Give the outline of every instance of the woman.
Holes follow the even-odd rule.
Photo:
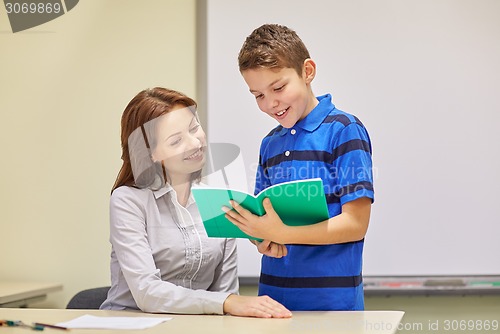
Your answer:
[[[134,309],[155,313],[224,314],[269,318],[274,317],[281,318],[292,316],[287,309],[269,297],[239,296],[238,292],[236,243],[234,239],[224,239],[208,238],[190,191],[192,183],[199,181],[206,154],[206,136],[197,119],[195,101],[183,94],[176,91],[158,87],[145,90],[136,95],[126,107],[121,119],[122,166],[112,190],[110,205],[111,277],[112,285],[106,301],[101,305],[101,309],[125,310]]]

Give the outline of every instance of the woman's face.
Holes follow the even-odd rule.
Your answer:
[[[205,163],[206,141],[206,136],[197,119],[196,115],[188,108],[178,104],[173,110],[158,118],[156,126],[157,144],[152,154],[154,161],[162,161],[171,182],[175,182],[189,179],[191,174],[202,169]]]

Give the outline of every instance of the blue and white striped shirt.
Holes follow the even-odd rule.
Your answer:
[[[374,198],[370,139],[364,126],[356,117],[335,108],[331,101],[331,95],[318,96],[319,104],[303,119],[289,129],[279,126],[272,130],[263,140],[261,144],[255,191],[257,193],[272,185],[288,181],[320,177],[323,181],[330,217],[340,214],[342,205],[350,201],[363,197]],[[362,310],[364,306],[362,279],[362,255],[364,240],[354,242],[326,245],[287,245],[288,255],[282,258],[274,258],[263,256],[259,289],[259,295],[268,295],[282,304],[290,310]]]

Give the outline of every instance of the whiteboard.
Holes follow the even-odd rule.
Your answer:
[[[254,1],[209,0],[201,8],[200,21],[204,28],[200,40],[200,53],[203,57],[201,92],[207,109],[207,131],[210,141],[232,143],[239,146],[244,160],[246,178],[252,191],[260,141],[277,123],[259,111],[253,98],[238,71],[237,56],[243,42],[253,29],[265,23],[280,23],[294,29],[304,41],[317,65],[317,75],[312,85],[315,95],[330,93],[337,108],[356,115],[366,125],[372,140],[373,150],[375,198],[368,232],[365,239],[364,275],[476,275],[500,273],[500,195],[500,47],[500,0],[422,0],[408,1],[392,0],[339,1],[258,0]],[[239,240],[239,276],[259,276],[260,256],[247,240]]]

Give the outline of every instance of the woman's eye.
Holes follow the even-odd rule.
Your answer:
[[[255,97],[256,99],[260,99],[263,98],[264,95],[262,94],[257,95]]]
[[[194,133],[199,129],[200,125],[198,124],[194,125],[193,128],[192,126],[190,130],[193,134]]]
[[[170,142],[170,146],[174,146],[180,143],[180,142],[181,141],[179,137],[178,139],[176,139]]]

